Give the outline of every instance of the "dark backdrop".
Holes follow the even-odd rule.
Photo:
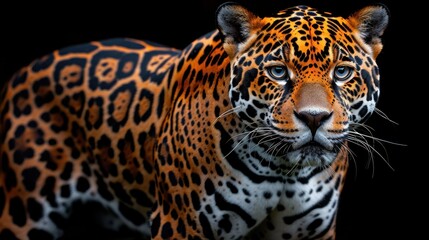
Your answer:
[[[427,215],[423,194],[427,189],[422,188],[425,175],[427,156],[419,154],[418,148],[426,146],[424,122],[427,122],[420,111],[413,109],[421,104],[416,91],[418,81],[412,74],[427,71],[418,67],[410,53],[415,52],[420,55],[419,43],[412,31],[415,20],[408,18],[418,14],[414,11],[410,13],[410,1],[404,5],[391,1],[381,1],[391,10],[391,20],[383,39],[385,47],[377,60],[381,71],[381,95],[378,106],[395,124],[376,114],[366,123],[374,128],[373,134],[377,138],[408,145],[404,147],[387,143],[379,144],[374,142],[374,147],[382,155],[374,154],[372,160],[367,150],[352,146],[356,156],[352,163],[340,204],[338,219],[338,240],[361,239],[412,239],[423,231],[421,221],[414,216],[422,215],[425,219]],[[58,48],[78,43],[115,37],[127,37],[150,40],[178,48],[183,48],[194,39],[215,28],[215,9],[222,1],[199,1],[193,0],[168,3],[161,1],[118,1],[111,3],[107,1],[95,6],[69,1],[58,1],[57,5],[44,6],[39,4],[26,5],[19,3],[0,7],[1,27],[0,78],[3,82],[14,72],[32,60]],[[364,0],[351,2],[336,0],[300,1],[259,0],[261,1],[239,1],[260,15],[276,12],[280,9],[298,4],[306,4],[338,14],[346,16],[361,7],[375,2]],[[423,144],[419,146],[415,135],[421,135]]]

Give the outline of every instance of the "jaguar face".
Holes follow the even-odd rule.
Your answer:
[[[378,33],[366,32],[364,24],[382,23],[385,19],[377,19],[377,9],[365,9],[345,19],[340,17],[332,17],[327,13],[322,14],[311,8],[300,6],[296,8],[284,10],[274,17],[261,19],[243,10],[235,10],[235,15],[232,19],[242,19],[242,25],[234,30],[235,26],[229,25],[228,10],[224,10],[224,19],[218,19],[221,31],[225,36],[225,48],[231,57],[232,67],[231,82],[229,92],[231,101],[235,111],[253,133],[253,141],[265,148],[267,153],[284,159],[286,163],[295,166],[325,166],[334,161],[340,149],[344,146],[351,128],[369,117],[374,110],[379,94],[379,71],[374,59],[382,49]],[[376,17],[370,19],[374,22],[367,21],[369,16]]]

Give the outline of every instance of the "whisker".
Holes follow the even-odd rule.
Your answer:
[[[369,163],[373,162],[373,166],[375,166],[373,160],[374,162],[374,153],[380,157],[387,165],[390,169],[395,170],[391,165],[387,159],[373,146],[369,144],[365,138],[366,135],[363,135],[357,132],[350,132],[348,139],[352,143],[356,144],[356,145],[365,149],[368,153],[371,160]],[[374,139],[382,146],[386,153],[387,158],[388,156],[383,144]],[[374,170],[373,170],[373,176],[374,174]]]
[[[356,160],[357,156],[352,150],[349,146],[344,143],[341,143],[340,145],[336,147],[340,152],[343,147],[347,153],[348,159],[351,159],[348,161],[352,161],[355,167],[355,176],[357,176],[357,162]]]
[[[390,119],[384,112],[377,108],[375,108],[374,112],[380,116],[384,119],[396,125],[400,125],[398,123]]]
[[[240,133],[236,135],[236,136],[230,138],[228,141],[233,140],[233,138],[237,137],[238,139],[238,136],[237,135],[245,135],[231,150],[231,151],[224,156],[224,158],[228,157],[234,150],[235,152],[235,149],[239,146],[252,134],[256,131],[257,131],[257,128],[253,130],[246,133]]]
[[[292,167],[289,171],[286,172],[286,176],[291,176],[291,175],[298,166],[299,165],[299,161],[297,161]]]
[[[237,106],[237,107],[229,109],[219,115],[213,122],[213,124],[219,121],[220,118],[223,118],[229,115],[230,114],[234,113],[235,111],[240,109],[243,107],[241,106]]]
[[[369,135],[355,131],[351,131],[348,133],[355,133],[367,138],[369,138],[378,142],[382,142],[398,146],[408,146],[405,144],[403,144],[387,140],[386,140],[379,138],[376,137],[372,135]]]

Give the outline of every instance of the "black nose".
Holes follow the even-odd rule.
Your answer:
[[[319,112],[302,111],[298,112],[295,111],[294,113],[296,117],[302,121],[309,127],[311,131],[313,136],[314,136],[317,130],[321,125],[322,123],[331,117],[332,113],[332,112],[323,111]]]

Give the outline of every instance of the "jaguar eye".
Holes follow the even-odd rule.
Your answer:
[[[349,80],[352,76],[354,72],[352,67],[348,66],[336,66],[333,73],[333,77],[335,81],[343,82]]]
[[[275,80],[280,81],[286,81],[288,78],[288,72],[286,67],[282,66],[273,66],[268,68],[267,67],[267,71],[270,76]]]

